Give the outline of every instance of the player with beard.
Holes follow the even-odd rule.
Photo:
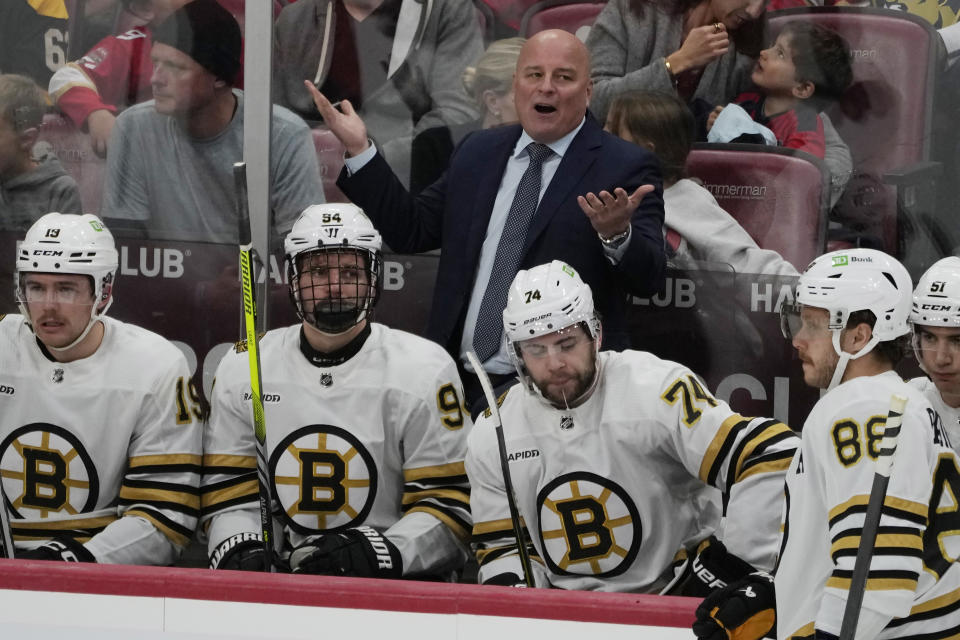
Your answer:
[[[776,553],[784,473],[797,445],[797,436],[777,420],[742,417],[710,394],[691,370],[642,351],[599,352],[603,327],[594,309],[591,290],[568,264],[555,261],[519,272],[511,286],[503,317],[509,352],[521,380],[499,399],[508,461],[529,547],[536,586],[613,591],[702,594],[755,568],[771,568]],[[522,583],[517,543],[511,524],[494,429],[488,412],[479,418],[469,438],[466,466],[472,489],[471,499],[480,582],[497,584]]]
[[[916,358],[927,376],[914,378],[910,382],[924,393],[942,419],[953,447],[956,451],[960,445],[960,258],[952,256],[942,259],[933,265],[920,279],[915,289],[910,319],[913,329],[913,345]]]
[[[351,203],[308,206],[284,240],[291,297],[302,323],[267,332],[260,341],[261,372],[276,551],[282,565],[298,573],[388,578],[448,576],[465,562],[470,529],[469,496],[463,462],[470,419],[462,407],[462,387],[453,359],[435,343],[369,320],[382,288],[381,238],[363,211]],[[212,568],[262,569],[263,559],[247,347],[243,341],[220,363],[213,392],[211,418],[206,432],[201,504]]]

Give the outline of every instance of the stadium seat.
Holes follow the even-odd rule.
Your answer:
[[[791,20],[813,21],[840,33],[851,47],[854,84],[840,102],[826,110],[853,155],[854,171],[843,195],[833,211],[834,218],[869,238],[879,239],[881,248],[903,260],[936,260],[932,255],[944,249],[929,244],[948,241],[952,226],[934,215],[936,180],[941,166],[930,161],[932,111],[934,102],[934,83],[939,37],[929,23],[911,14],[881,9],[853,7],[813,7],[788,9],[768,14],[772,36]],[[907,266],[913,272],[922,265]]]
[[[515,35],[519,32],[524,13],[538,1],[536,0],[478,0],[489,8],[498,26],[505,27],[498,30],[499,34],[495,37],[509,37],[509,35]],[[507,33],[504,31],[512,31],[512,34]]]
[[[748,144],[716,144],[697,143],[687,158],[687,171],[690,176],[700,179],[721,206],[737,220],[761,248],[774,250],[801,271],[817,256],[824,252],[829,202],[828,173],[822,161],[805,152],[779,147]]]
[[[313,141],[317,155],[320,173],[327,202],[349,202],[349,200],[336,185],[337,178],[343,166],[343,155],[345,150],[342,144],[330,130],[322,127],[312,129]]]
[[[40,131],[38,144],[49,143],[65,170],[75,179],[79,186],[84,212],[99,213],[106,170],[106,160],[97,156],[93,150],[89,135],[81,131],[66,118],[55,114],[47,114],[44,118]]]
[[[596,18],[605,5],[603,2],[572,2],[568,0],[541,0],[527,9],[523,15],[520,28],[520,36],[527,37],[546,29],[561,29],[577,35],[582,41],[586,41],[589,30]]]

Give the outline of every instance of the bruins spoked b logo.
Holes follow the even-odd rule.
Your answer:
[[[372,456],[354,435],[338,427],[317,424],[300,428],[283,439],[273,451],[269,463],[274,495],[279,502],[282,510],[281,516],[293,530],[306,535],[322,530],[328,531],[342,529],[362,524],[373,505],[377,487],[377,471]]]
[[[560,476],[549,483],[539,492],[537,502],[539,513],[539,533],[544,559],[551,571],[564,575],[592,575],[598,577],[610,577],[619,575],[628,569],[638,553],[642,538],[642,529],[638,511],[628,494],[613,481],[588,472],[575,472]]]
[[[45,423],[31,423],[13,431],[0,444],[0,471],[4,492],[16,518],[39,519],[57,516],[74,515],[94,510],[97,502],[99,487],[98,475],[92,460],[80,441],[74,434],[61,427]]]

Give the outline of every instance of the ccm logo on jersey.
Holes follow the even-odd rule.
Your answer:
[[[280,403],[280,394],[263,394],[261,400],[264,403]],[[246,401],[252,400],[253,395],[249,392],[244,392],[243,396],[243,400]]]
[[[510,453],[508,456],[508,461],[527,459],[535,458],[540,456],[540,453],[538,449],[531,449]]]
[[[726,582],[718,578],[702,564],[699,556],[695,556],[693,560],[693,571],[703,584],[710,588],[721,588],[727,586]]]
[[[14,387],[10,386],[0,385],[0,394],[10,395],[14,395],[15,391]]]

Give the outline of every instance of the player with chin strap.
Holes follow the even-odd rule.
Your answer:
[[[470,420],[462,406],[462,386],[453,360],[437,344],[369,320],[382,288],[381,238],[363,212],[353,204],[326,204],[307,207],[284,240],[291,298],[302,323],[268,332],[260,341],[262,389],[267,430],[267,451],[277,553],[293,572],[368,577],[447,577],[465,562],[470,528],[469,491],[463,466]],[[206,432],[202,502],[212,568],[262,569],[254,436],[252,427],[245,342],[240,344],[220,362],[213,393],[211,419]]]
[[[861,598],[855,638],[952,638],[960,624],[960,568],[953,562],[960,554],[960,468],[939,416],[920,391],[903,381],[893,369],[907,351],[912,287],[908,272],[897,260],[881,252],[863,248],[827,253],[813,261],[799,278],[794,304],[781,308],[783,332],[798,352],[806,384],[826,391],[804,422],[801,446],[787,473],[783,533],[774,579],[756,574],[707,598],[698,610],[694,630],[699,638],[748,640],[763,637],[774,623],[774,597],[777,639],[840,638],[848,601]],[[894,455],[880,445],[894,395],[907,398]],[[864,588],[852,581],[857,551],[875,536],[871,557],[866,557]],[[872,491],[877,459],[893,455],[885,493]],[[865,515],[872,500],[879,508],[878,525],[867,523]]]
[[[641,351],[599,352],[603,327],[593,308],[592,291],[566,263],[556,261],[518,272],[511,286],[503,316],[509,351],[522,381],[500,397],[500,415],[519,513],[526,527],[536,585],[573,589],[704,594],[757,568],[771,568],[775,556],[783,475],[798,440],[788,427],[775,420],[742,417],[710,394],[691,370]],[[467,463],[481,583],[519,585],[522,575],[516,538],[512,529],[494,429],[488,414],[479,418],[469,438]],[[725,505],[725,530],[719,530]]]
[[[910,319],[913,330],[913,345],[915,356],[926,376],[914,378],[910,382],[924,393],[942,419],[954,449],[960,452],[960,257],[948,257],[935,262],[920,279],[915,289]]]
[[[177,348],[156,334],[105,316],[113,298],[118,255],[112,236],[96,216],[49,213],[40,218],[28,231],[16,254],[16,296],[23,315],[0,316],[0,441],[0,479],[9,507],[17,558],[137,564],[172,564],[190,540],[199,515],[198,493],[202,429],[185,358]]]

